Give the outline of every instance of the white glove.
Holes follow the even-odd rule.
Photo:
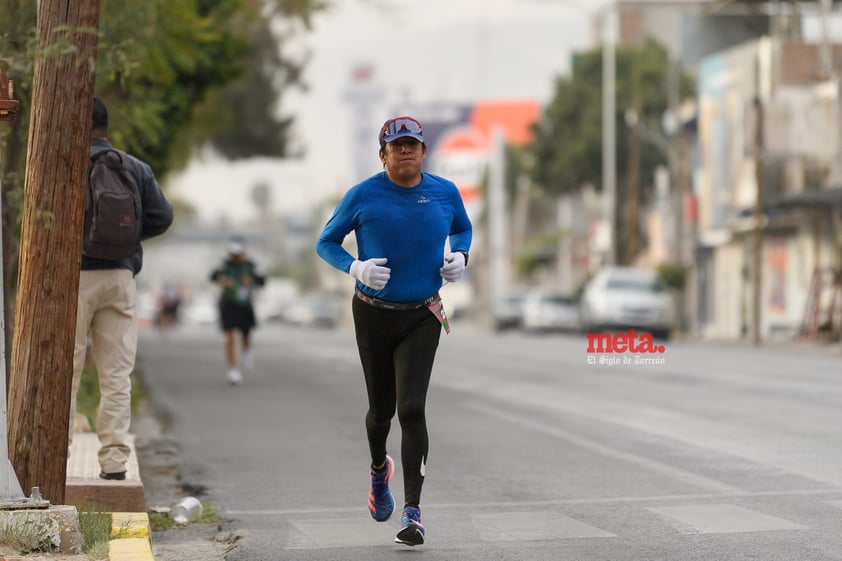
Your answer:
[[[463,253],[459,252],[452,253],[450,252],[445,255],[445,262],[443,266],[440,270],[441,277],[448,282],[454,282],[459,280],[462,276],[465,270],[465,257]]]
[[[349,274],[354,278],[358,280],[365,285],[375,290],[380,290],[384,288],[390,277],[390,268],[383,266],[387,263],[387,258],[372,258],[365,261],[354,260],[349,269]]]

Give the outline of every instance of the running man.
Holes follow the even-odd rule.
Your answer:
[[[257,324],[252,301],[254,289],[264,285],[265,277],[259,273],[255,264],[247,255],[244,241],[235,237],[229,244],[227,257],[223,263],[211,272],[210,279],[222,286],[219,302],[219,311],[220,325],[225,335],[225,353],[228,370],[226,378],[231,385],[238,386],[244,381],[237,360],[237,344],[235,336],[236,332],[240,333],[241,366],[246,369],[252,368],[254,363],[250,334]]]
[[[420,171],[427,152],[420,122],[408,116],[387,120],[379,132],[379,156],[385,170],[352,187],[340,201],[317,242],[316,251],[327,263],[357,279],[352,305],[357,344],[367,390],[368,409],[365,421],[371,459],[368,511],[376,521],[388,521],[396,506],[389,485],[395,466],[386,449],[387,438],[396,409],[401,429],[401,461],[404,477],[404,500],[400,528],[394,541],[412,546],[424,544],[425,529],[421,522],[420,499],[428,455],[428,438],[425,410],[427,392],[442,328],[449,329],[439,293],[443,281],[454,282],[461,278],[467,264],[473,229],[456,185],[450,180]],[[358,255],[356,259],[341,246],[350,232],[355,232]]]

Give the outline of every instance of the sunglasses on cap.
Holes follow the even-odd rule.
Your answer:
[[[424,144],[421,123],[415,119],[410,117],[398,117],[387,121],[381,129],[380,138],[380,143],[381,147],[387,143],[402,137],[411,137]]]

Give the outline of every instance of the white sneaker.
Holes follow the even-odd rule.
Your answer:
[[[241,384],[243,380],[241,373],[236,369],[231,369],[228,373],[226,377],[227,381],[232,385],[236,386]]]
[[[247,349],[242,352],[241,360],[243,368],[248,369],[253,369],[254,365],[254,357],[251,349]]]

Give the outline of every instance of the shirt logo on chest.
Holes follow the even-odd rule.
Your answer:
[[[428,199],[423,195],[421,195],[417,201],[418,204],[426,204],[432,202]]]

